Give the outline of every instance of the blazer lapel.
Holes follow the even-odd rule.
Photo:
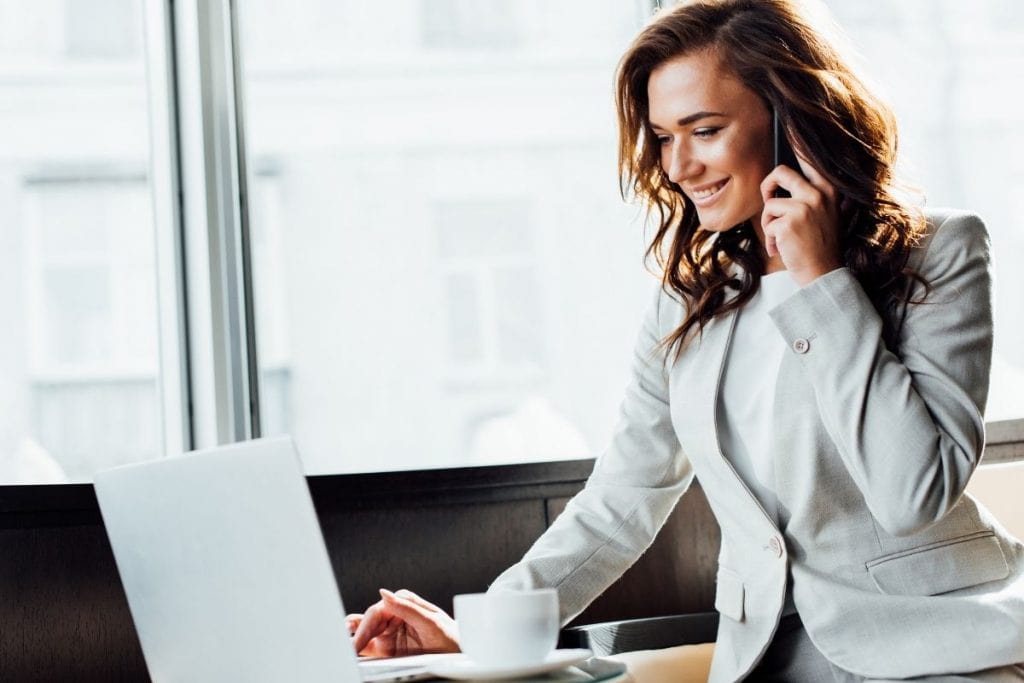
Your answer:
[[[717,408],[723,374],[725,358],[730,347],[737,316],[736,310],[714,319],[704,329],[702,335],[692,341],[693,346],[682,355],[672,371],[672,392],[673,422],[686,452],[692,457],[708,456],[712,460],[722,459],[717,426]]]
[[[710,496],[715,491],[735,501],[739,495],[750,503],[746,514],[737,509],[732,511],[738,515],[753,514],[761,517],[774,527],[775,523],[722,452],[719,437],[718,409],[726,360],[731,346],[739,311],[732,311],[706,325],[703,336],[680,359],[671,373],[671,399],[673,422],[682,448],[694,464],[697,476]]]

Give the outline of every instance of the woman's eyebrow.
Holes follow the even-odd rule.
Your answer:
[[[689,125],[699,120],[710,117],[717,117],[724,116],[726,114],[718,112],[700,111],[677,120],[676,125],[681,127]],[[653,121],[649,121],[652,128],[664,129]]]

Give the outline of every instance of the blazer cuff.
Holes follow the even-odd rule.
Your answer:
[[[845,338],[848,344],[851,338],[863,338],[873,326],[880,326],[881,320],[866,293],[850,269],[842,267],[825,274],[802,288],[769,311],[769,315],[784,338],[790,351],[809,359],[815,356],[821,341],[830,338]]]

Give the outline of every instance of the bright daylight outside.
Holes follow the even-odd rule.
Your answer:
[[[383,3],[356,0],[245,1],[238,4],[250,195],[263,433],[292,433],[311,473],[374,471],[581,458],[598,456],[613,429],[639,321],[657,284],[641,263],[646,237],[642,215],[618,196],[612,83],[616,60],[650,11],[642,0],[399,0]],[[163,456],[154,228],[142,0],[0,0],[0,255],[0,307],[6,327],[0,364],[0,483],[86,482],[97,468]],[[1024,67],[1024,4],[1013,1],[834,0],[832,10],[863,58],[864,69],[897,111],[907,177],[926,191],[929,204],[978,211],[991,230],[996,262],[996,350],[987,420],[1024,419],[1024,228],[1024,98],[1017,82]]]

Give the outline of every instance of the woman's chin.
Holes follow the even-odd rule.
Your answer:
[[[719,233],[728,231],[733,226],[729,225],[726,225],[717,221],[701,221],[700,225],[700,229],[707,232]]]
[[[709,212],[703,215],[698,210],[698,218],[700,222],[700,229],[704,231],[718,233],[727,232],[749,221],[753,222],[760,212],[744,217],[746,212],[725,216],[720,214],[714,215]]]

